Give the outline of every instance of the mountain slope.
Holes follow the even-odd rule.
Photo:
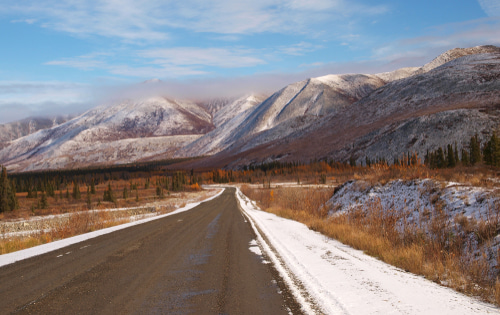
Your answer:
[[[76,118],[61,125],[48,129],[42,130],[28,136],[13,141],[10,146],[0,151],[0,161],[15,169],[21,170],[49,168],[58,168],[73,165],[90,165],[96,163],[106,163],[129,162],[151,154],[165,153],[167,157],[176,149],[192,141],[213,128],[210,114],[197,104],[185,101],[175,101],[156,97],[137,101],[126,101],[110,106],[101,106],[91,110]],[[169,136],[169,141],[146,140],[146,139]],[[132,147],[128,144],[135,143]],[[150,145],[151,141],[156,144]]]
[[[500,51],[485,52],[476,47],[477,54],[466,54],[427,71],[387,83],[356,102],[317,120],[303,129],[294,131],[284,137],[265,142],[260,141],[260,147],[234,146],[204,162],[230,167],[279,159],[308,161],[315,158],[331,158],[345,162],[352,156],[359,161],[364,161],[365,155],[370,154],[370,158],[384,157],[389,161],[409,151],[417,151],[422,158],[426,149],[433,149],[456,141],[459,147],[465,146],[472,135],[479,133],[481,139],[485,139],[498,127],[500,103]],[[450,135],[447,131],[448,127],[441,125],[444,120],[453,125],[453,129],[462,131]],[[413,134],[424,133],[415,137],[404,128],[399,128],[405,124],[418,124],[411,128]],[[259,143],[260,134],[246,141]],[[389,142],[392,138],[404,140]],[[492,51],[488,45],[485,51]],[[463,117],[472,117],[468,121]],[[430,69],[427,65],[421,68]],[[382,138],[386,141],[376,141]]]
[[[28,118],[21,120],[13,122],[0,125],[0,150],[8,145],[10,141],[20,138],[33,133],[39,130],[44,129],[50,128],[61,124],[73,118],[68,115],[60,115],[62,116],[48,117],[38,117]]]
[[[230,147],[242,151],[250,149],[264,143],[285,137],[294,132],[307,127],[320,117],[334,113],[367,95],[379,87],[384,85],[385,81],[374,75],[350,74],[346,75],[330,75],[317,78],[313,78],[288,85],[268,98],[258,105],[254,106],[241,105],[239,109],[250,108],[237,115],[232,119],[227,120],[219,127],[177,153],[176,156],[198,156],[208,154],[213,154]],[[228,113],[233,111],[229,105],[222,112],[227,109]]]
[[[209,155],[205,159],[192,162],[189,167],[210,166],[234,168],[247,164],[276,160],[308,160],[324,158],[345,161],[353,157],[359,162],[369,159],[383,158],[389,161],[408,152],[417,152],[422,158],[426,151],[456,142],[459,148],[466,146],[471,136],[477,133],[482,142],[498,128],[500,120],[500,48],[492,46],[480,46],[464,49],[454,49],[444,53],[420,68],[404,68],[391,72],[371,75],[359,74],[327,75],[290,84],[267,98],[257,95],[249,95],[235,99],[222,98],[199,102],[174,100],[160,97],[120,102],[111,106],[101,106],[63,124],[37,132],[11,142],[9,146],[0,151],[0,162],[13,170],[71,167],[96,164],[125,163],[135,161]]]

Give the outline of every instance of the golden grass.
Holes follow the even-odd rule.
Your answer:
[[[114,226],[130,222],[128,218],[124,217],[120,217],[113,213],[104,211],[102,212],[90,212],[86,211],[72,214],[64,224],[54,224],[50,231],[41,231],[25,236],[19,236],[0,239],[0,254],[4,254],[24,249],[62,239]]]
[[[93,208],[101,211],[87,211],[86,207],[79,202],[75,202],[70,211],[58,210],[52,208],[40,213],[47,214],[57,214],[70,212],[69,218],[59,220],[55,219],[50,231],[46,232],[42,231],[22,236],[4,237],[2,238],[0,234],[0,254],[4,254],[24,249],[62,239],[130,222],[130,214],[126,211],[106,211],[105,209],[109,207],[117,207],[112,203],[103,203]],[[199,186],[195,186],[192,192],[184,192],[173,194],[163,200],[158,204],[159,199],[155,197],[156,191],[154,187],[147,190],[143,190],[139,202],[135,202],[135,197],[124,200],[119,200],[118,204],[122,206],[139,206],[150,205],[149,202],[156,206],[157,210],[156,214],[165,214],[173,211],[178,207],[182,207],[186,205],[186,200],[200,201],[215,193],[200,190]],[[58,205],[65,204],[69,201],[65,199]]]
[[[404,220],[405,213],[383,209],[379,201],[366,205],[364,209],[355,210],[348,213],[328,216],[323,204],[333,195],[333,190],[323,189],[280,188],[272,190],[273,200],[269,189],[253,189],[244,185],[240,188],[248,197],[258,202],[262,209],[280,216],[302,222],[312,229],[377,258],[385,262],[415,274],[422,275],[431,280],[467,294],[480,297],[487,301],[500,305],[500,282],[496,277],[497,271],[491,268],[484,253],[477,258],[467,248],[467,239],[453,233],[450,226],[445,222],[446,216],[440,211],[429,212],[428,220],[418,227]],[[404,226],[401,233],[396,227],[396,222],[403,222]],[[461,217],[461,224],[470,224],[470,222],[465,223]]]

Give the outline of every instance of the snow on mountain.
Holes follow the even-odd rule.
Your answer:
[[[389,72],[375,74],[377,76],[383,80],[388,83],[397,80],[403,79],[415,74],[416,71],[420,69],[421,68],[415,67],[408,67],[404,68],[398,69],[397,70]]]
[[[227,104],[223,107],[218,110],[214,116],[213,121],[214,125],[217,127],[222,125],[236,116],[259,104],[265,100],[266,96],[252,94],[250,95],[241,97]]]
[[[236,132],[236,129],[241,126],[252,112],[254,108],[264,100],[264,96],[254,95],[242,97],[228,104],[217,112],[214,117],[214,124],[218,127],[180,150],[176,153],[176,157],[211,155],[219,152],[226,148],[233,143],[233,139],[231,135]]]
[[[484,140],[496,129],[500,120],[500,112],[497,107],[500,102],[500,52],[485,53],[479,48],[479,54],[466,54],[420,74],[414,74],[404,78],[412,70],[407,70],[399,74],[403,78],[397,79],[397,74],[373,76],[382,82],[380,86],[348,106],[339,106],[326,115],[302,124],[290,124],[288,128],[279,129],[274,136],[270,133],[284,110],[273,116],[258,115],[248,116],[258,122],[252,137],[243,138],[209,161],[225,160],[220,164],[229,167],[278,159],[309,161],[315,158],[328,158],[344,162],[354,156],[361,163],[369,153],[370,158],[384,157],[391,162],[394,157],[399,157],[409,151],[416,152],[423,158],[426,149],[434,150],[438,147],[457,142],[459,149],[468,143],[470,137],[479,132]],[[242,133],[253,120],[249,119],[237,130]],[[310,81],[337,82],[327,77]],[[316,98],[309,96],[301,104],[310,103]],[[269,99],[258,107],[260,108],[269,101]],[[299,87],[306,85],[303,81]],[[293,102],[299,98],[294,96]],[[450,130],[458,131],[453,134]],[[386,84],[385,80],[392,81]]]
[[[155,97],[136,101],[125,101],[109,106],[101,106],[91,110],[78,117],[61,125],[48,129],[42,130],[14,141],[7,147],[0,151],[0,161],[13,169],[21,170],[65,167],[77,163],[88,165],[95,163],[131,162],[144,156],[166,152],[177,149],[194,140],[200,135],[212,130],[211,115],[194,102],[169,100],[159,97]],[[162,141],[154,138],[169,136],[169,141]]]
[[[500,53],[500,48],[495,46],[489,45],[485,45],[483,46],[478,46],[467,48],[457,48],[449,50],[440,55],[430,62],[423,66],[414,73],[419,74],[425,73],[442,65],[451,61],[465,56],[481,54],[496,53]]]
[[[449,50],[421,68],[404,68],[389,72],[370,75],[360,74],[327,75],[290,84],[267,98],[257,95],[249,95],[238,98],[219,98],[202,101],[175,100],[159,97],[130,100],[107,106],[100,106],[66,123],[11,141],[9,146],[0,151],[0,162],[16,170],[94,163],[122,163],[140,160],[142,154],[146,159],[216,155],[203,161],[204,165],[226,165],[230,167],[276,159],[301,160],[306,161],[316,158],[328,158],[345,161],[352,156],[360,162],[368,155],[372,158],[383,157],[389,161],[407,151],[418,152],[421,157],[425,152],[456,141],[460,149],[473,134],[479,133],[482,140],[486,139],[500,123],[500,54],[500,48],[493,46],[479,46],[471,48]],[[156,151],[141,139],[179,136],[156,144]],[[135,150],[131,150],[128,139],[134,139]],[[91,151],[104,150],[102,156]],[[156,79],[146,84],[157,84]]]
[[[50,128],[61,124],[73,118],[72,116],[68,115],[59,115],[61,116],[47,117],[38,117],[28,118],[21,120],[0,125],[0,149],[8,145],[10,141],[20,138],[33,133],[39,130],[44,129]]]

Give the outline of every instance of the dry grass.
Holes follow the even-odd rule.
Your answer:
[[[63,210],[53,207],[44,211],[37,211],[37,214],[54,214],[69,213],[69,217],[57,218],[51,221],[51,226],[49,231],[39,231],[26,235],[6,237],[0,237],[0,254],[4,254],[24,249],[62,239],[126,223],[131,221],[131,216],[138,214],[137,211],[106,211],[107,208],[144,206],[157,208],[155,214],[159,215],[171,212],[180,207],[185,206],[187,202],[194,202],[203,200],[216,193],[212,191],[202,191],[198,186],[193,188],[193,192],[182,192],[169,195],[161,200],[155,196],[156,192],[155,187],[142,190],[138,202],[135,201],[135,196],[126,200],[122,198],[118,199],[117,203],[102,203],[93,209],[101,211],[90,211],[78,201],[74,201],[71,207]],[[59,206],[69,204],[67,198],[59,202]],[[11,214],[12,217],[23,218],[23,216],[16,214]]]
[[[406,220],[406,213],[383,209],[380,202],[376,201],[366,205],[362,208],[333,216],[327,216],[327,209],[322,206],[334,192],[328,189],[301,188],[257,189],[243,185],[241,189],[248,197],[258,202],[262,209],[280,216],[302,222],[312,229],[361,250],[390,264],[410,272],[424,276],[433,281],[467,294],[480,297],[489,302],[500,304],[500,282],[497,278],[499,272],[490,266],[485,252],[474,251],[469,234],[457,231],[456,226],[462,226],[467,231],[477,234],[483,242],[488,242],[500,227],[498,217],[491,216],[488,221],[475,221],[460,217],[455,218],[456,224],[453,228],[447,219],[447,215],[438,207],[433,211],[427,211],[428,215],[417,224]]]
[[[61,221],[61,224],[56,224],[48,231],[41,231],[25,236],[13,237],[7,238],[5,237],[0,239],[0,254],[4,254],[43,244],[77,235],[82,234],[109,227],[126,223],[130,221],[129,218],[121,217],[120,214],[112,213],[105,211],[82,211],[70,215],[68,220]]]

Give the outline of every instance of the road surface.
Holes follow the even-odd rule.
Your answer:
[[[249,245],[255,238],[254,232],[239,210],[234,189],[230,188],[217,198],[202,204],[192,210],[108,234],[55,251],[11,264],[0,268],[0,313],[41,314],[79,314],[83,313],[116,314],[275,314],[301,313],[300,306],[296,303],[273,266],[249,250]]]

